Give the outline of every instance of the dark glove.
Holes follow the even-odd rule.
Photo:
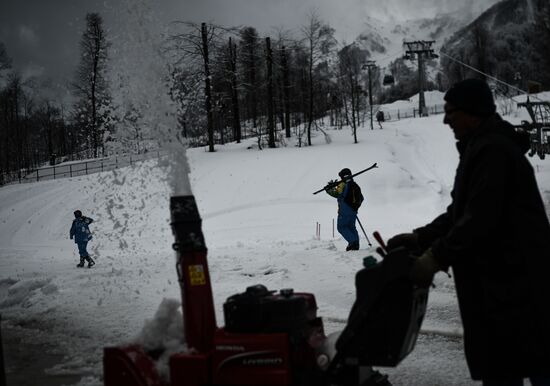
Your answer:
[[[394,236],[387,241],[387,250],[391,250],[400,247],[404,247],[410,250],[416,250],[419,248],[418,241],[418,234],[414,233],[403,233]]]
[[[434,275],[442,268],[435,258],[430,247],[419,257],[414,262],[410,273],[410,277],[413,283],[420,287],[428,287],[432,282]]]
[[[334,187],[336,181],[334,180],[329,180],[325,186],[325,190],[329,189],[333,187]]]
[[[324,189],[328,194],[334,197],[337,195],[336,190],[338,184],[337,181],[333,180],[330,180],[327,184]]]

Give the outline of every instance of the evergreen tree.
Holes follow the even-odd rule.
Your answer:
[[[102,17],[97,13],[87,13],[86,18],[86,27],[80,42],[80,61],[73,87],[78,98],[75,104],[75,120],[79,128],[84,131],[89,151],[95,157],[104,152],[104,134],[110,122],[110,96],[106,79],[108,43],[104,29]]]

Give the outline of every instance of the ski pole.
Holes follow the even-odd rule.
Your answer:
[[[369,246],[373,246],[372,245],[366,233],[360,220],[359,219],[359,218],[356,214],[356,218],[365,236]]]
[[[345,179],[346,181],[361,174],[374,168],[377,168],[377,163],[374,163],[373,165],[348,177]],[[335,186],[339,184],[342,181],[338,181],[328,184],[323,188],[313,193],[313,194],[317,194],[325,190]]]

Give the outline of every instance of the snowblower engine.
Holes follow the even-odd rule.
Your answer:
[[[199,213],[193,196],[179,196],[170,198],[171,224],[175,240],[173,247],[177,254],[176,268],[180,282],[187,352],[173,354],[169,359],[170,379],[162,379],[155,363],[162,353],[162,349],[148,352],[138,345],[104,348],[104,385],[109,386],[196,386],[215,385],[296,386],[359,386],[390,385],[386,377],[374,377],[371,366],[395,366],[412,351],[425,313],[428,289],[413,287],[408,278],[411,261],[409,253],[403,249],[390,251],[381,262],[375,262],[360,270],[356,276],[357,299],[349,315],[348,323],[332,349],[327,349],[328,343],[321,318],[317,316],[317,305],[313,294],[284,289],[273,291],[260,284],[248,287],[244,292],[230,296],[223,305],[225,327],[217,327],[205,245]]]

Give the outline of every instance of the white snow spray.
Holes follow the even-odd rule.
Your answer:
[[[180,144],[169,146],[171,157],[171,161],[172,163],[170,171],[169,180],[172,191],[172,196],[181,196],[192,195],[191,186],[189,179],[189,173],[190,171],[186,155],[186,149]]]

